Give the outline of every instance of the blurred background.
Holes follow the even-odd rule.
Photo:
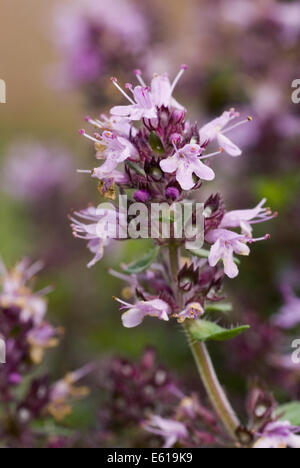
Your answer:
[[[133,80],[132,69],[141,68],[147,81],[155,71],[175,75],[181,64],[186,63],[189,67],[178,87],[176,97],[188,109],[190,117],[202,124],[233,106],[244,116],[252,115],[254,122],[241,128],[235,141],[244,149],[241,158],[221,158],[216,164],[217,181],[205,189],[209,192],[221,191],[228,209],[248,208],[266,197],[271,208],[279,211],[279,217],[268,226],[271,241],[256,245],[250,258],[242,262],[239,279],[226,283],[226,291],[234,306],[231,320],[252,325],[252,332],[228,345],[214,346],[221,378],[230,388],[241,408],[248,377],[264,376],[280,397],[300,397],[300,369],[286,369],[280,360],[290,349],[291,340],[299,335],[299,326],[284,331],[273,326],[269,318],[278,312],[285,300],[282,292],[286,285],[300,293],[299,205],[300,185],[300,105],[291,103],[292,81],[300,76],[300,2],[272,0],[187,0],[99,1],[1,0],[0,58],[0,76],[7,84],[7,103],[0,106],[0,165],[1,195],[0,252],[6,264],[10,266],[24,256],[45,261],[45,269],[39,280],[41,285],[54,284],[56,289],[49,297],[49,316],[52,323],[63,326],[66,332],[59,349],[49,352],[45,367],[55,376],[94,360],[118,354],[137,360],[147,345],[156,347],[159,361],[192,383],[197,379],[190,353],[179,325],[171,327],[150,319],[143,326],[129,330],[122,328],[119,311],[112,299],[124,285],[107,273],[109,267],[118,268],[119,263],[133,261],[145,248],[145,241],[116,244],[94,268],[86,269],[90,254],[81,241],[73,239],[67,217],[72,208],[83,208],[87,203],[100,201],[96,184],[87,177],[76,173],[76,168],[91,168],[93,159],[92,148],[78,136],[77,129],[82,127],[86,114],[96,115],[106,111],[120,99],[109,78],[116,75],[124,82]],[[72,416],[74,424],[86,426],[92,422],[95,403],[102,396],[95,393],[77,406]]]

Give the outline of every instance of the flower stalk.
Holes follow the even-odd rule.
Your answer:
[[[236,431],[240,426],[240,422],[233,409],[219,381],[212,361],[205,343],[201,342],[196,342],[192,337],[190,333],[190,321],[186,320],[183,324],[194,359],[202,381],[207,393],[213,408],[221,421],[228,434],[233,441],[237,441]],[[182,305],[181,293],[177,285],[177,278],[180,267],[179,249],[172,241],[169,246],[169,252],[170,266],[174,291],[180,306]]]

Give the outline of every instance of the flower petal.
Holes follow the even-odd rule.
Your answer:
[[[236,157],[241,155],[242,153],[241,149],[230,140],[229,139],[229,138],[220,133],[219,132],[217,137],[219,145],[230,155]]]
[[[193,164],[193,168],[195,173],[200,179],[210,181],[214,179],[215,178],[215,174],[213,170],[209,167],[205,165],[205,164],[198,160],[198,161]]]
[[[171,157],[170,157],[161,161],[160,164],[161,169],[165,172],[168,173],[172,173],[176,171],[178,167],[178,159],[176,155]]]
[[[131,328],[135,327],[139,325],[143,322],[144,317],[144,313],[142,312],[140,308],[134,307],[122,314],[122,320],[123,326],[127,328]]]
[[[219,239],[211,248],[208,260],[209,260],[209,265],[213,267],[216,266],[216,265],[222,257],[224,248],[224,247]]]

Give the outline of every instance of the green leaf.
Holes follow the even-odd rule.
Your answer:
[[[228,303],[213,303],[211,304],[207,304],[205,307],[205,311],[208,312],[220,312],[227,313],[232,311],[232,304]]]
[[[149,141],[151,148],[155,153],[164,154],[165,152],[165,150],[162,143],[160,139],[155,132],[152,131],[150,134]]]
[[[193,252],[191,253],[194,255],[201,258],[208,258],[210,253],[210,251],[205,249],[194,249],[189,251]],[[238,258],[234,257],[234,262],[238,265],[240,265],[241,262],[240,261]]]
[[[126,163],[128,167],[139,175],[143,177],[146,177],[146,174],[144,170],[137,164],[131,161],[127,161]]]
[[[277,417],[280,417],[280,420],[285,421],[289,421],[292,425],[299,426],[300,424],[300,402],[289,402],[291,403],[284,404],[280,406],[276,409],[275,413]]]
[[[125,268],[125,272],[129,274],[137,274],[141,273],[151,266],[151,265],[154,261],[159,253],[160,247],[156,247],[152,249],[148,252],[148,253],[137,261],[132,263]]]
[[[191,324],[190,331],[192,337],[198,341],[208,341],[212,340],[217,341],[223,341],[231,339],[239,335],[244,332],[251,327],[247,325],[234,328],[230,329],[226,329],[213,322],[205,320],[198,320]]]

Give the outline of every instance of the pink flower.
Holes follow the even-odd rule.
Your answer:
[[[35,364],[41,363],[46,349],[54,347],[58,345],[58,335],[61,334],[61,330],[55,328],[51,325],[46,322],[43,322],[38,326],[32,329],[28,334],[27,339],[30,345],[30,356],[32,360]]]
[[[163,171],[167,173],[171,173],[176,172],[176,178],[182,189],[189,190],[194,187],[195,183],[193,176],[194,172],[200,179],[207,180],[213,180],[215,176],[214,171],[199,160],[198,156],[202,155],[203,148],[195,144],[187,144],[182,148],[177,150],[173,156],[161,161],[160,166]]]
[[[232,109],[230,111],[226,111],[219,117],[213,120],[207,124],[203,126],[200,130],[200,144],[207,142],[211,142],[216,139],[217,139],[219,146],[223,148],[228,154],[235,157],[241,155],[242,153],[241,149],[236,145],[226,136],[224,134],[238,126],[252,120],[250,117],[246,120],[239,122],[235,125],[231,127],[225,128],[228,123],[235,118],[239,117],[239,113]]]
[[[104,252],[104,247],[110,243],[110,240],[117,237],[117,230],[119,215],[113,210],[98,209],[92,206],[80,211],[74,212],[72,217],[70,217],[72,222],[71,226],[73,230],[74,237],[88,240],[88,249],[95,254],[94,258],[88,263],[88,267],[94,266],[98,261],[102,259]],[[74,218],[76,215],[79,219]]]
[[[275,316],[273,320],[276,325],[280,327],[285,329],[289,329],[297,326],[300,322],[300,298],[298,298],[290,288],[285,290],[285,303],[278,312]]]
[[[188,438],[188,432],[186,426],[182,423],[176,420],[163,418],[157,415],[152,415],[147,423],[144,424],[144,429],[154,434],[162,436],[165,440],[164,443],[163,448],[169,448],[173,446],[178,440]]]
[[[111,114],[122,117],[126,117],[134,121],[141,120],[142,118],[146,118],[151,119],[157,116],[155,107],[151,92],[149,87],[137,86],[133,89],[133,100],[128,95],[128,98],[132,105],[122,106],[116,106],[111,109]]]
[[[89,392],[88,388],[84,386],[79,387],[79,386],[74,385],[92,371],[94,367],[91,363],[78,370],[74,372],[67,374],[64,379],[60,380],[53,385],[50,390],[50,402],[47,408],[48,412],[57,420],[61,420],[71,413],[71,409],[70,402],[74,399],[80,399],[87,396]]]
[[[219,228],[232,228],[241,227],[244,233],[248,232],[251,236],[252,229],[252,225],[255,224],[270,220],[277,216],[277,213],[272,214],[271,209],[264,207],[267,199],[263,199],[256,207],[252,209],[242,210],[236,210],[225,213]]]
[[[41,270],[43,266],[41,262],[37,262],[31,265],[28,259],[25,259],[17,264],[15,268],[9,271],[7,271],[4,264],[0,261],[0,270],[2,285],[2,291],[0,295],[0,306],[6,308],[15,307],[20,309],[20,318],[23,323],[32,320],[35,326],[37,326],[41,324],[47,312],[47,301],[43,296],[53,288],[44,288],[46,289],[34,293],[28,286],[28,282],[35,274]]]
[[[231,278],[235,278],[239,272],[238,268],[234,261],[234,253],[246,256],[250,254],[250,250],[246,243],[250,240],[244,236],[228,230],[222,229],[216,229],[209,232],[206,237],[207,242],[214,244],[211,248],[209,258],[209,263],[212,267],[216,266],[219,261],[222,260],[224,264],[224,270],[226,275]]]
[[[109,176],[115,170],[118,165],[128,159],[137,160],[139,156],[138,152],[134,145],[125,137],[119,135],[107,130],[103,131],[101,136],[97,134],[93,137],[87,134],[84,130],[80,130],[80,134],[81,134],[94,142],[98,151],[97,155],[98,159],[104,158],[105,162],[100,167],[96,168],[92,171],[92,176],[101,179]],[[91,171],[80,170],[78,172],[89,172]]]
[[[200,317],[204,315],[204,310],[201,304],[197,302],[192,302],[194,303],[189,303],[185,308],[184,310],[179,313],[174,315],[175,319],[176,317],[179,324],[183,322],[187,319],[195,319]]]
[[[139,155],[136,149],[130,141],[125,138],[121,136],[116,135],[108,131],[104,131],[102,134],[102,139],[98,142],[106,146],[106,148],[103,153],[105,160],[104,164],[99,168],[93,169],[95,174],[97,170],[103,173],[109,174],[121,163],[128,159],[132,159],[137,160]]]
[[[291,425],[289,421],[277,421],[268,424],[265,428],[260,438],[255,443],[253,448],[288,448],[286,447],[295,448],[300,448],[300,436],[295,434],[300,431],[300,427],[296,427]]]
[[[151,83],[151,87],[147,87],[141,76],[141,72],[136,69],[136,75],[140,85],[133,88],[131,85],[127,84],[127,88],[132,92],[133,97],[127,94],[118,84],[116,78],[111,79],[114,84],[126,98],[130,103],[130,105],[124,106],[116,106],[111,109],[111,114],[120,117],[126,117],[131,120],[135,121],[144,118],[149,119],[153,119],[157,118],[157,109],[163,106],[170,109],[173,108],[183,110],[183,108],[172,96],[174,90],[178,81],[186,69],[187,68],[184,64],[172,84],[166,74],[159,75],[155,74]]]
[[[206,242],[213,244],[210,251],[209,258],[209,263],[213,268],[221,260],[223,261],[225,274],[230,278],[234,278],[238,275],[239,271],[234,259],[234,253],[239,255],[248,256],[250,253],[250,249],[247,243],[252,243],[263,240],[267,240],[271,237],[268,233],[264,237],[258,238],[253,238],[251,234],[247,231],[243,232],[243,228],[241,234],[225,229],[219,228],[210,231],[206,236]]]
[[[146,316],[156,317],[161,320],[168,321],[171,310],[170,305],[160,299],[156,299],[148,301],[141,301],[133,305],[120,300],[116,298],[117,301],[124,305],[122,308],[127,308],[128,310],[122,314],[122,318],[123,326],[127,328],[132,328],[137,326],[141,324]]]

